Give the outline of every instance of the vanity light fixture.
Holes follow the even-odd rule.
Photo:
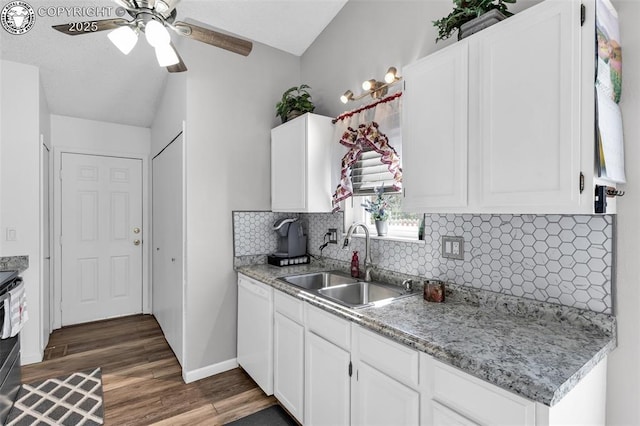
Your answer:
[[[355,97],[351,90],[347,90],[340,98],[341,102],[345,104],[351,101],[359,100],[367,96],[370,96],[374,99],[378,99],[386,95],[389,88],[398,82],[403,78],[397,75],[397,69],[394,67],[390,67],[384,77],[385,82],[381,82],[374,79],[370,79],[363,82],[362,85],[363,93]]]

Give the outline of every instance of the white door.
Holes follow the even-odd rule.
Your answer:
[[[480,170],[478,182],[481,188],[481,204],[495,209],[504,206],[544,209],[577,206],[579,202],[580,150],[580,134],[576,130],[580,121],[580,2],[557,1],[544,3],[485,31],[479,33],[473,61],[478,63],[477,71],[469,74],[478,80],[470,84],[478,90],[477,105],[472,99],[471,108],[476,117],[478,127],[472,126],[471,138],[478,141],[480,157],[470,162]]]
[[[166,339],[179,361],[183,366],[183,261],[183,139],[180,135],[152,160],[153,207],[152,211],[153,221],[153,313],[162,329]]]
[[[307,182],[306,170],[307,164],[306,158],[307,130],[307,115],[288,122],[273,129],[271,133],[271,166],[272,210],[289,212],[304,211],[307,206],[306,200],[307,196],[306,192]]]
[[[313,333],[307,332],[305,342],[305,425],[318,425],[337,426],[350,424],[350,380],[349,373],[350,353]]]
[[[418,425],[420,414],[420,396],[418,392],[393,379],[364,362],[360,362],[357,371],[357,381],[353,394],[353,425]]]
[[[274,318],[274,394],[278,400],[299,422],[303,423],[304,364],[304,326],[275,311]]]
[[[135,159],[66,153],[62,153],[61,187],[62,216],[61,220],[62,268],[62,326],[142,312],[142,160]]]
[[[468,98],[468,64],[469,46],[467,41],[461,41],[445,49],[404,68],[405,87],[403,113],[403,178],[405,193],[403,208],[408,211],[423,212],[436,211],[454,207],[463,207],[467,206]]]

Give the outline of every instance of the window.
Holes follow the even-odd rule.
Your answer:
[[[399,193],[393,193],[385,195],[389,198],[391,207],[390,216],[388,220],[388,233],[386,237],[418,240],[418,235],[420,223],[423,217],[422,214],[407,213],[402,211],[402,195]],[[365,198],[374,199],[376,195],[366,195],[362,196],[355,196],[345,202],[345,229],[348,229],[351,223],[356,222],[364,222],[368,227],[371,235],[377,235],[374,221],[370,214],[366,212],[363,206]]]

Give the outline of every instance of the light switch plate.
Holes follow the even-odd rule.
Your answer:
[[[460,260],[464,260],[464,238],[455,236],[442,236],[441,250],[443,258],[456,259]]]

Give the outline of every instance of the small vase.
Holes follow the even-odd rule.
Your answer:
[[[388,231],[388,224],[386,220],[375,220],[375,223],[378,236],[386,236]]]

